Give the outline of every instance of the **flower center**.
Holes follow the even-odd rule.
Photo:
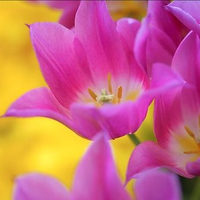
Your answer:
[[[116,95],[114,95],[111,81],[111,75],[112,74],[108,73],[108,79],[107,77],[108,85],[108,90],[104,88],[101,90],[101,94],[99,95],[96,94],[92,89],[88,88],[88,91],[93,100],[94,100],[99,104],[101,105],[105,103],[112,103],[117,104],[115,103],[120,103],[122,98],[122,86],[119,86],[117,89]]]

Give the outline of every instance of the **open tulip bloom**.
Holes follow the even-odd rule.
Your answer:
[[[75,174],[73,185],[71,191],[67,190],[64,185],[54,178],[40,173],[35,173],[19,176],[16,180],[16,185],[14,189],[13,200],[81,200],[132,200],[118,177],[115,167],[110,146],[109,141],[100,135],[95,137],[94,141],[80,162]],[[150,171],[143,174],[136,180],[135,191],[137,200],[161,200],[159,199],[168,200],[181,200],[181,195],[179,181],[175,174],[163,171],[159,171]]]
[[[36,23],[30,26],[31,39],[44,77],[49,88],[40,88],[30,91],[13,103],[7,111],[5,116],[16,116],[21,117],[40,116],[52,118],[62,123],[83,137],[90,139],[99,132],[103,130],[109,135],[109,139],[113,139],[134,132],[138,129],[145,117],[149,106],[156,94],[160,91],[164,92],[166,88],[174,87],[180,84],[179,79],[169,68],[161,64],[154,65],[152,72],[152,82],[148,79],[146,73],[138,66],[133,53],[133,48],[135,36],[140,26],[139,22],[133,19],[121,19],[116,23],[112,21],[104,1],[82,1],[76,14],[74,30],[70,30],[63,26],[57,23]]]
[[[172,68],[180,74],[185,82],[183,86],[165,93],[156,98],[155,103],[155,133],[158,143],[148,141],[141,144],[134,150],[130,159],[127,174],[127,180],[148,169],[160,167],[166,167],[183,176],[190,178],[200,175],[200,117],[200,86],[199,82],[200,78],[200,39],[198,35],[191,31],[182,42],[176,52],[172,62]]]

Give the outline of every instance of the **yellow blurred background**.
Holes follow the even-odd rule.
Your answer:
[[[4,200],[8,200],[12,199],[12,191],[15,177],[21,174],[29,172],[43,172],[55,176],[70,189],[73,178],[74,172],[78,163],[88,146],[90,142],[78,136],[61,124],[50,119],[40,118],[0,118],[0,199]],[[3,115],[11,103],[26,92],[34,88],[46,85],[40,72],[39,66],[32,47],[29,36],[29,28],[24,24],[29,24],[41,21],[58,21],[61,11],[50,8],[43,4],[38,4],[19,1],[0,1],[0,94],[0,115]],[[129,157],[134,147],[134,145],[127,136],[112,141],[115,158],[122,181],[124,181],[126,168]],[[135,16],[139,18],[144,15],[146,9],[145,2],[135,3],[129,1],[126,1],[111,8],[111,13],[115,19],[125,16]],[[152,110],[146,121],[137,134],[143,141],[145,136],[152,133]],[[131,186],[129,185],[129,191],[131,191]]]

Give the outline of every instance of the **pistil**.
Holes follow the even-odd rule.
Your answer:
[[[96,97],[96,101],[101,104],[104,103],[109,103],[113,101],[114,97],[114,95],[112,94],[107,94],[107,92],[105,88],[103,89],[102,89],[101,93],[103,94]]]
[[[101,94],[99,95],[96,94],[92,89],[88,88],[88,92],[94,101],[95,100],[98,104],[109,103],[120,103],[122,98],[122,90],[123,92],[122,86],[119,86],[117,89],[116,96],[114,95],[111,81],[111,75],[112,74],[108,73],[108,79],[107,77],[108,84],[107,82],[108,86],[108,91],[104,88],[101,90]]]

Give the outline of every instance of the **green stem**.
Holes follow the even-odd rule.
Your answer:
[[[139,139],[137,138],[135,134],[128,134],[128,136],[135,145],[136,146],[140,144],[141,143]]]
[[[200,188],[199,190],[200,186],[200,179],[198,176],[198,179],[197,179],[194,187],[192,191],[192,193],[190,197],[191,200],[199,200],[200,198]]]

